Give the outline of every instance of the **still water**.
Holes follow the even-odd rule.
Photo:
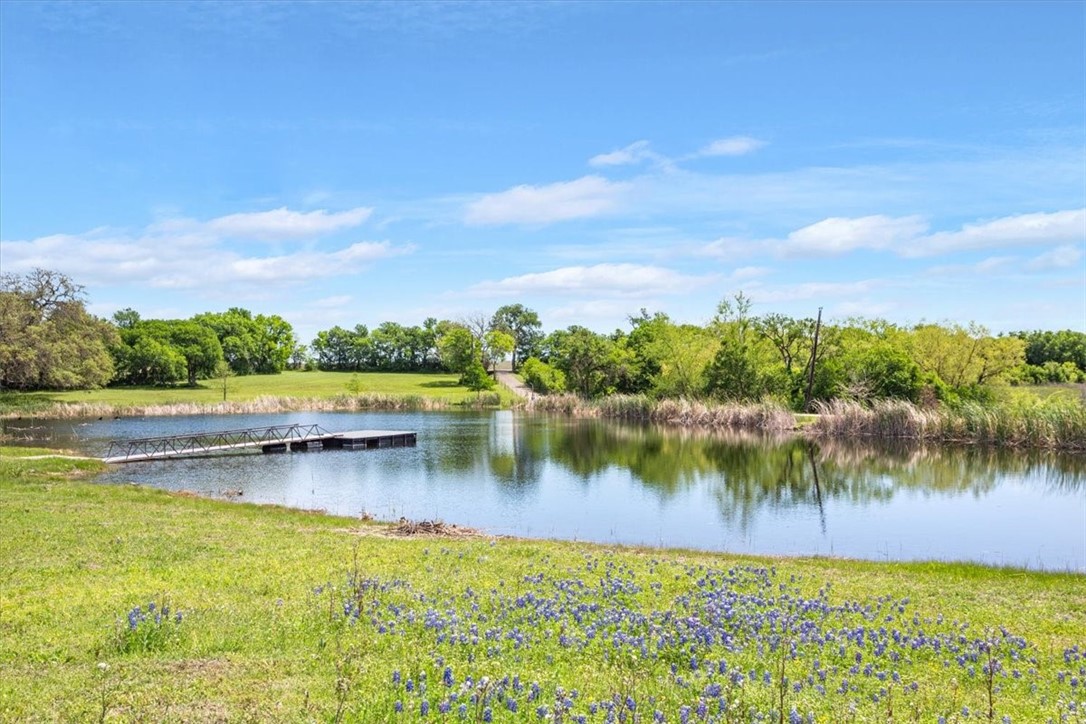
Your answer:
[[[843,556],[876,560],[965,560],[1052,570],[1086,571],[1086,456],[934,447],[883,447],[627,425],[498,411],[481,413],[330,413],[142,418],[94,421],[6,421],[3,431],[25,443],[74,448],[102,456],[110,440],[295,423],[315,423],[331,431],[378,429],[418,431],[417,447],[264,455],[249,453],[114,466],[102,480],[111,483],[135,482],[157,487],[356,516],[366,512],[380,519],[438,519],[498,534],[693,548],[740,553]]]

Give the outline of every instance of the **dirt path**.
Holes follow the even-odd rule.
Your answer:
[[[509,389],[515,394],[525,399],[531,400],[535,395],[530,388],[526,385],[512,372],[499,370],[495,372],[496,380],[501,384]]]

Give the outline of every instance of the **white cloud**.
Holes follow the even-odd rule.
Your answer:
[[[839,254],[863,248],[901,251],[904,244],[909,243],[927,230],[927,224],[922,218],[915,216],[895,218],[879,215],[856,218],[831,217],[792,232],[780,246],[780,250],[784,255],[803,254],[817,255],[830,254]]]
[[[283,207],[268,211],[239,213],[218,217],[203,222],[191,219],[172,219],[160,222],[149,228],[154,232],[171,234],[184,233],[209,236],[215,238],[230,238],[269,241],[317,237],[345,229],[359,226],[371,216],[373,208],[360,207],[340,212],[329,212],[325,210],[306,212],[293,211]]]
[[[727,260],[748,257],[758,252],[760,246],[767,246],[777,243],[772,240],[756,240],[737,237],[722,237],[698,247],[694,250],[695,255],[706,256]]]
[[[729,279],[734,282],[739,282],[756,279],[772,273],[772,269],[767,267],[751,266],[737,268],[730,274]]]
[[[586,176],[579,179],[540,186],[522,185],[503,192],[485,195],[467,205],[465,216],[466,223],[476,225],[521,224],[538,225],[580,218],[593,217],[615,211],[620,205],[623,196],[630,184],[619,182],[611,182],[599,176]]]
[[[230,262],[224,267],[210,272],[211,277],[221,277],[225,280],[263,282],[286,282],[336,276],[358,271],[374,261],[411,251],[411,247],[393,248],[389,242],[358,242],[342,249],[330,252],[308,251],[278,256],[241,258]],[[189,278],[189,285],[198,285],[202,281]]]
[[[923,256],[954,252],[1014,246],[1081,243],[1086,239],[1086,208],[1048,213],[1032,213],[1004,217],[981,223],[967,224],[957,231],[938,232],[919,239],[902,251],[908,256]]]
[[[649,142],[645,140],[639,140],[621,149],[607,153],[596,155],[589,160],[589,164],[595,167],[615,166],[636,164],[646,160],[662,160],[661,156],[652,151],[649,147]]]
[[[1082,270],[1082,262],[1083,254],[1080,246],[1064,245],[1043,253],[1032,259],[1026,265],[1027,269],[1035,271],[1045,271],[1071,268],[1077,266]]]
[[[38,267],[57,269],[89,285],[136,284],[149,287],[174,289],[219,288],[231,284],[294,283],[312,279],[341,276],[358,272],[379,260],[413,252],[412,245],[395,245],[388,241],[366,241],[331,250],[307,249],[288,254],[271,256],[245,255],[233,247],[220,246],[207,238],[186,232],[168,233],[169,224],[155,224],[139,234],[124,234],[101,229],[77,235],[52,235],[28,241],[3,241],[3,270],[18,273]]]
[[[981,223],[965,224],[960,229],[928,233],[929,224],[923,217],[914,215],[898,217],[875,215],[859,217],[830,217],[791,232],[782,240],[766,239],[761,240],[725,237],[701,246],[696,253],[725,259],[748,255],[760,248],[773,251],[780,256],[834,256],[863,249],[892,252],[903,257],[916,257],[1008,247],[1077,243],[1086,242],[1086,208],[1046,213],[1034,213],[1003,217]],[[1004,256],[992,259],[990,264],[1005,264]],[[977,271],[991,271],[992,267],[978,266]],[[1069,254],[1062,251],[1060,258],[1066,260]]]
[[[537,294],[564,294],[568,295],[587,294],[630,295],[672,294],[680,293],[711,282],[716,277],[710,276],[701,277],[685,275],[664,267],[630,264],[600,264],[592,266],[569,266],[546,272],[525,274],[496,281],[482,282],[471,287],[470,291],[479,295],[490,296]]]
[[[1006,268],[1014,262],[1016,258],[1012,256],[997,256],[984,259],[977,263],[973,268],[978,273],[990,273],[997,272]]]
[[[715,140],[699,150],[696,155],[704,157],[709,156],[737,156],[751,153],[765,146],[765,142],[748,136],[734,136]]]

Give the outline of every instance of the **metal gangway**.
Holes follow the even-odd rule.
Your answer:
[[[145,438],[111,442],[106,455],[101,459],[106,463],[124,463],[205,454],[228,450],[302,443],[326,439],[333,434],[316,425],[292,424],[276,426]]]

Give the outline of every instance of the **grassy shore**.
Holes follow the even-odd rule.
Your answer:
[[[588,401],[570,393],[521,399],[502,385],[487,393],[475,393],[457,385],[455,374],[297,372],[230,379],[226,402],[211,381],[195,388],[109,388],[91,391],[15,393],[0,394],[0,416],[32,415],[61,418],[210,414],[240,414],[302,411],[417,410],[446,409],[454,406],[482,408],[519,406],[537,412],[705,428],[727,428],[777,432],[796,430],[820,438],[870,438],[1076,451],[1086,450],[1086,407],[1077,387],[1042,396],[1031,388],[1004,390],[995,403],[971,403],[927,409],[904,401],[884,400],[868,405],[843,401],[819,403],[816,415],[798,415],[775,403],[746,404],[680,399],[654,399],[644,395],[613,395]]]
[[[1083,721],[1086,656],[1086,576],[952,564],[888,564],[825,559],[772,559],[471,536],[394,537],[386,525],[299,511],[213,501],[137,487],[92,484],[95,461],[13,456],[0,449],[0,720],[347,721],[629,721],[752,721],[793,721],[1004,721]]]
[[[83,417],[113,414],[136,415],[205,412],[227,414],[253,412],[271,412],[304,409],[432,409],[460,405],[510,405],[514,399],[512,393],[501,387],[482,395],[459,385],[455,374],[311,372],[288,371],[278,375],[257,375],[228,378],[225,402],[221,385],[218,380],[203,380],[195,387],[121,387],[84,391],[50,392],[11,392],[0,394],[0,415],[30,414],[59,417]]]

